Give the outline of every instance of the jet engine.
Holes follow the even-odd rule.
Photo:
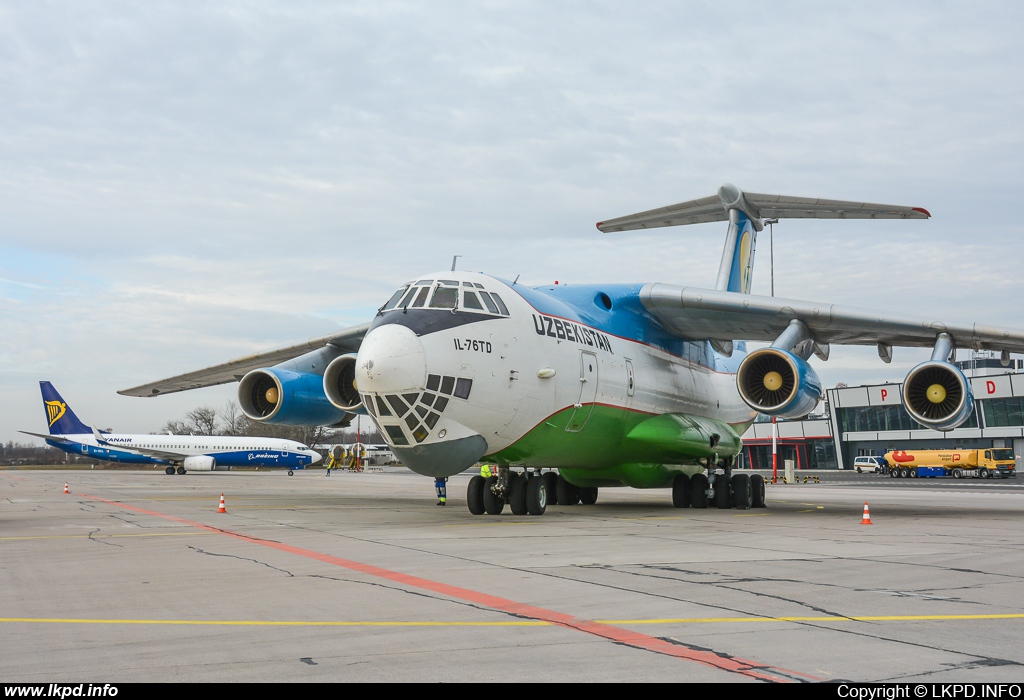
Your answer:
[[[357,355],[353,354],[346,354],[336,358],[328,365],[323,378],[323,389],[327,398],[333,406],[349,413],[364,412],[362,400],[355,383],[355,371]]]
[[[185,458],[182,465],[187,471],[213,471],[218,469],[215,458],[207,455],[199,455],[197,456],[190,456]],[[222,470],[228,470],[230,467],[223,467]]]
[[[821,383],[817,375],[807,362],[791,352],[774,347],[768,347],[752,352],[740,365],[737,375],[737,385],[740,396],[747,405],[759,412],[785,418],[799,418],[812,411],[823,396]]]
[[[238,394],[241,411],[252,420],[276,424],[307,426],[332,425],[344,420],[345,412],[331,404],[324,392],[324,378],[320,375],[272,367],[254,370],[245,375],[239,385]]]
[[[970,385],[963,373],[954,365],[943,361],[931,360],[918,365],[905,378],[903,389],[903,401],[906,409],[912,418],[926,427],[941,431],[954,429],[964,423],[969,417],[974,407],[974,400]]]

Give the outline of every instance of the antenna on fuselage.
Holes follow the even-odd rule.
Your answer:
[[[517,282],[518,280],[521,275],[521,272],[519,275],[518,273],[512,284],[514,286]]]
[[[456,263],[458,258],[463,257],[460,255],[454,255],[453,258],[451,269],[454,272],[456,268]]]

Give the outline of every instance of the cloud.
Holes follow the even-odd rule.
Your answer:
[[[1016,249],[1023,230],[1012,207],[1024,194],[1018,36],[1023,10],[1011,4],[974,8],[932,3],[846,5],[711,3],[344,3],[117,3],[100,6],[56,2],[0,6],[0,279],[0,389],[18,400],[0,409],[0,439],[9,438],[35,404],[35,380],[74,382],[124,430],[156,427],[182,413],[171,398],[142,403],[113,395],[115,389],[362,322],[403,282],[448,266],[456,254],[462,266],[528,282],[658,281],[712,285],[724,230],[713,225],[606,236],[592,227],[599,220],[709,194],[727,180],[747,190],[922,205],[935,215],[929,222],[785,222],[774,230],[776,294],[932,317],[1022,327]],[[822,375],[871,377],[862,357],[836,348]],[[754,291],[768,293],[768,240],[761,236]],[[895,367],[879,365],[875,377],[889,378]]]

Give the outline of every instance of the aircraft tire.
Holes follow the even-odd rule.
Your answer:
[[[470,513],[474,515],[480,515],[485,513],[483,494],[485,478],[479,475],[475,475],[470,480],[467,491],[467,502]]]
[[[720,509],[727,509],[731,507],[731,502],[729,484],[724,475],[716,476],[714,490],[714,498],[715,506]]]
[[[511,510],[514,515],[524,515],[528,514],[527,499],[528,484],[534,479],[529,479],[524,475],[510,475],[509,502]]]
[[[707,496],[708,480],[706,474],[700,473],[694,475],[690,480],[691,496],[690,500],[692,508],[705,509],[708,507],[708,500]]]
[[[557,489],[558,475],[554,472],[548,472],[542,475],[545,484],[547,496],[547,505],[557,505]]]
[[[184,467],[178,466],[176,472],[179,475],[183,475],[187,472],[186,471]]]
[[[289,476],[293,476],[294,473],[292,469],[291,471],[290,468],[287,472],[288,477]]]
[[[690,477],[685,474],[680,474],[675,477],[672,486],[672,498],[673,506],[677,508],[687,508],[690,506],[691,494]]]
[[[175,468],[172,466],[168,466],[165,470],[165,474],[170,475],[176,474],[175,473]]]
[[[539,516],[545,514],[547,503],[547,493],[545,481],[540,478],[532,478],[526,481],[525,488],[525,501],[529,515]]]
[[[576,505],[580,500],[579,490],[567,481],[559,474],[556,489],[556,499],[559,505]]]
[[[485,512],[490,515],[501,515],[505,504],[503,500],[493,493],[493,487],[497,482],[497,477],[491,476],[486,479],[482,491],[482,498]]]
[[[733,493],[734,507],[741,510],[746,510],[751,508],[753,504],[753,492],[749,474],[733,474],[731,481],[731,485]]]
[[[750,475],[750,479],[752,498],[752,508],[765,508],[765,481],[763,476],[759,474]]]
[[[585,487],[579,489],[580,500],[583,505],[594,505],[597,501],[599,492],[597,487]]]

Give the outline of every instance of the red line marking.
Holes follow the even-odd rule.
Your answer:
[[[541,621],[593,635],[617,643],[694,662],[760,680],[772,682],[790,682],[801,679],[819,681],[823,679],[796,672],[769,666],[745,659],[692,649],[641,633],[606,624],[600,623],[463,588],[442,583],[270,540],[262,539],[189,520],[86,494],[78,494],[83,497],[127,510],[164,519],[262,546],[399,583],[410,587],[433,591],[440,594],[474,603],[516,616]]]

